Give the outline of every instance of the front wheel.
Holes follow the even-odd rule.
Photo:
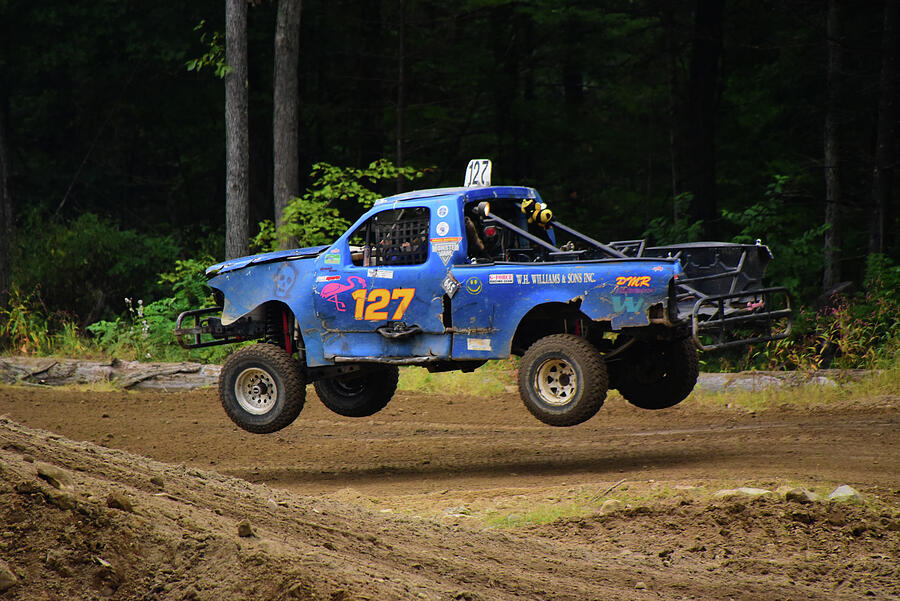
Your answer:
[[[678,404],[688,396],[695,386],[699,373],[699,359],[697,349],[690,337],[680,340],[669,342],[660,342],[653,346],[647,342],[639,342],[622,357],[621,375],[617,380],[616,385],[619,391],[628,402],[639,408],[653,410],[668,408]]]
[[[255,433],[271,433],[290,425],[298,416],[305,403],[305,383],[303,374],[296,361],[284,349],[272,344],[257,344],[241,349],[231,355],[223,365],[219,380],[220,399],[226,412],[233,422],[243,429]]]
[[[337,414],[347,417],[366,417],[375,414],[386,406],[394,394],[398,385],[399,371],[395,365],[377,365],[369,368],[359,374],[351,374],[344,376],[316,381],[314,385],[317,395],[326,407]]]
[[[528,410],[540,421],[553,426],[572,426],[583,422],[595,415],[603,404],[607,393],[608,383],[606,365],[598,349],[582,337],[569,334],[557,334],[541,338],[526,351],[520,363],[518,375],[518,385],[521,397]]]

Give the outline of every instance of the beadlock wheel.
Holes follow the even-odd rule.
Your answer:
[[[231,355],[223,365],[219,380],[220,399],[227,414],[233,422],[243,429],[255,433],[270,433],[281,429],[292,423],[297,417],[305,404],[305,380],[303,372],[296,360],[283,349],[273,344],[262,343],[240,349]]]
[[[578,390],[578,378],[574,369],[567,361],[560,359],[549,359],[541,364],[535,372],[534,387],[543,400],[552,406],[563,406],[570,402]]]
[[[267,371],[257,368],[248,368],[239,374],[235,381],[234,392],[238,404],[249,413],[256,415],[263,415],[274,408],[278,392],[277,384]]]
[[[599,350],[584,338],[571,334],[553,334],[538,340],[524,354],[519,366],[518,382],[520,395],[527,409],[542,422],[555,426],[572,426],[583,422],[596,414],[605,400],[608,383],[605,363]]]

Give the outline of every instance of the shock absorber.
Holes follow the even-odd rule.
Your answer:
[[[288,310],[284,307],[277,304],[271,304],[266,307],[265,316],[265,342],[277,345],[292,354],[297,350],[293,342],[293,319]]]

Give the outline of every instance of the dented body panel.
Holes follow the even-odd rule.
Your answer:
[[[332,245],[238,258],[209,267],[210,285],[224,297],[221,322],[226,327],[271,301],[282,303],[291,310],[305,345],[306,364],[311,368],[349,360],[408,359],[410,363],[444,360],[476,360],[509,357],[515,331],[526,314],[539,305],[558,303],[576,307],[590,320],[607,323],[611,331],[650,325],[650,307],[667,303],[671,281],[682,272],[677,258],[623,258],[546,262],[471,262],[463,208],[477,201],[541,199],[535,189],[504,186],[419,191],[380,200]],[[350,240],[360,227],[383,212],[400,210],[427,215],[427,233],[418,243],[423,245],[424,259],[414,264],[360,261]],[[378,329],[397,328],[401,335],[393,337]]]
[[[629,338],[682,339],[690,335],[701,350],[784,338],[790,330],[790,297],[783,288],[763,288],[760,282],[771,254],[762,244],[699,243],[647,248],[641,240],[602,244],[553,219],[539,227],[525,206],[546,208],[537,190],[513,185],[421,190],[381,199],[331,245],[280,251],[229,260],[207,268],[209,283],[222,300],[221,317],[210,317],[217,309],[192,310],[179,316],[176,334],[180,343],[190,349],[263,337],[284,347],[301,348],[306,367],[315,368],[349,362],[426,363],[472,362],[509,357],[538,338],[529,328],[567,334],[573,327],[608,354],[617,349],[599,340],[624,331]],[[756,337],[727,341],[726,334],[757,323],[770,330]],[[770,324],[787,318],[787,329],[773,332]],[[273,320],[282,333],[280,340],[271,336]],[[197,328],[181,327],[185,318],[193,318]],[[201,342],[201,336],[211,336],[216,340]]]
[[[454,333],[453,358],[458,359],[509,357],[512,338],[524,316],[536,306],[555,303],[574,305],[590,320],[608,323],[611,330],[650,325],[649,310],[651,306],[667,302],[669,284],[681,270],[679,261],[671,259],[618,259],[544,264],[521,264],[503,263],[484,265],[459,265],[453,267],[452,273],[463,285],[453,300]]]

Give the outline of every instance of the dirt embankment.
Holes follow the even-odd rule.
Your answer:
[[[17,581],[0,599],[386,599],[576,600],[593,599],[888,599],[900,596],[900,434],[897,397],[857,400],[842,405],[750,411],[690,403],[660,413],[637,410],[613,396],[595,419],[575,428],[553,429],[535,422],[512,394],[490,399],[402,393],[379,415],[355,421],[332,415],[312,396],[297,422],[280,433],[257,437],[234,428],[211,393],[96,392],[0,387],[0,490],[0,555]],[[797,484],[825,494],[840,483],[859,489],[866,503],[791,502],[778,495],[715,497],[716,490],[748,485],[772,489]],[[601,516],[599,507],[609,498],[621,501],[620,509]],[[553,512],[569,516],[535,526]]]

